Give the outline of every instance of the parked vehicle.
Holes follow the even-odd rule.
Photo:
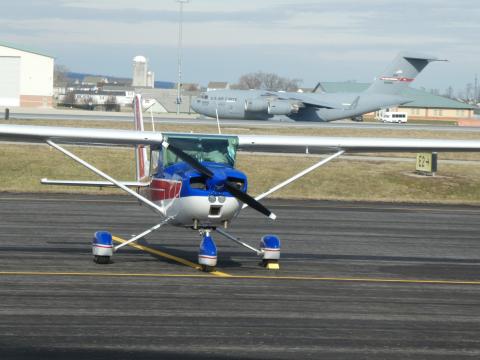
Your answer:
[[[377,111],[375,116],[375,120],[383,122],[392,123],[407,123],[408,119],[408,114],[405,112],[391,111],[388,109],[382,109],[384,110]]]

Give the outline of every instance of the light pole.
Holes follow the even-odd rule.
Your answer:
[[[182,34],[183,12],[183,7],[184,3],[188,3],[190,0],[176,0],[179,4],[179,25],[178,38],[177,61],[178,76],[177,83],[177,97],[176,101],[177,107],[177,115],[181,114],[180,113],[180,106],[182,101],[181,96],[181,75],[182,53]]]

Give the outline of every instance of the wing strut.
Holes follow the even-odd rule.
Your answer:
[[[130,239],[114,247],[115,252],[116,251],[122,247],[123,247],[142,238],[152,232],[157,230],[164,225],[167,224],[171,217],[169,217],[164,220],[160,223],[150,228],[138,235],[134,236]]]
[[[225,237],[232,241],[249,249],[254,252],[258,255],[262,255],[262,251],[253,247],[246,243],[240,240],[236,237],[217,227],[215,230],[216,231]]]
[[[274,192],[275,192],[304,176],[321,166],[340,156],[345,153],[345,150],[340,150],[334,154],[322,160],[308,168],[295,175],[279,184],[272,188],[266,192],[255,197],[255,200],[260,200]],[[246,208],[248,205],[244,203],[242,209]]]
[[[163,216],[166,216],[164,209],[129,188],[100,170],[75,155],[57,144],[50,140],[46,140],[47,144],[58,150],[64,154],[82,165],[98,175],[103,178],[115,185],[129,194],[135,197],[140,201],[150,207],[155,211],[159,213]]]

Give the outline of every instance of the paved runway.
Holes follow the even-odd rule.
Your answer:
[[[242,120],[220,119],[221,126],[262,127],[289,128],[306,128],[355,129],[370,130],[374,129],[402,131],[407,130],[425,131],[472,132],[480,132],[480,127],[470,126],[462,126],[419,124],[410,123],[408,124],[394,124],[375,122],[355,122],[348,120],[342,120],[330,122],[307,122],[285,121]],[[111,121],[119,121],[132,122],[132,113],[124,113],[74,110],[43,110],[32,113],[30,109],[10,112],[10,118],[27,120],[32,119],[55,120],[61,121],[66,120],[73,120],[77,121],[88,120]],[[217,125],[215,118],[201,117],[195,114],[185,114],[180,117],[170,114],[164,114],[153,117],[156,124],[209,125]],[[150,122],[150,116],[145,115],[146,121]]]
[[[65,195],[0,194],[0,339],[1,359],[230,359],[479,359],[480,352],[480,207],[346,203],[314,201],[271,201],[267,203],[279,217],[274,224],[247,209],[229,231],[256,245],[262,235],[274,232],[283,240],[281,270],[270,272],[257,266],[258,259],[246,250],[217,236],[220,274],[205,274],[185,265],[130,247],[116,254],[112,265],[97,265],[92,262],[89,243],[94,231],[106,228],[124,239],[154,224],[156,219],[150,211],[125,197]],[[195,262],[200,237],[192,231],[166,227],[143,243],[151,249]]]

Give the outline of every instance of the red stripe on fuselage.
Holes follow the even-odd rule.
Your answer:
[[[380,80],[389,81],[409,82],[415,81],[414,80],[413,78],[399,77],[381,77]]]
[[[138,180],[142,179],[146,176],[145,167],[144,148],[144,146],[142,145],[138,145],[137,147],[139,166],[139,179],[136,180]]]
[[[151,195],[151,201],[157,201],[171,199],[179,197],[182,185],[181,181],[161,179],[153,179],[150,185]]]
[[[141,120],[142,115],[141,110],[141,102],[140,97],[136,96],[135,95],[134,102],[135,114],[135,118],[136,130],[144,131],[142,130],[144,130],[142,121]]]

